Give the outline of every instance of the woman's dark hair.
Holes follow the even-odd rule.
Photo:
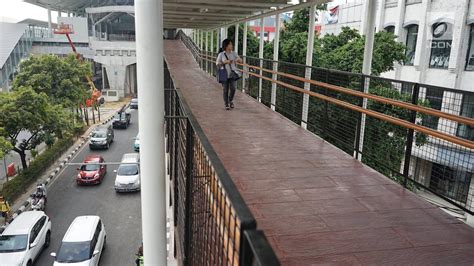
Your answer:
[[[222,45],[220,49],[219,48],[219,52],[223,52],[230,43],[231,45],[232,41],[229,39],[225,39],[222,41]]]

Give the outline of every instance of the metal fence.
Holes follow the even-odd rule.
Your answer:
[[[296,123],[306,125],[307,129],[349,154],[353,155],[369,166],[409,188],[431,193],[436,195],[470,214],[474,214],[474,182],[470,182],[474,176],[474,152],[471,144],[474,139],[474,124],[470,118],[474,118],[474,93],[417,83],[314,67],[291,63],[246,57],[242,69],[244,74],[239,86],[242,91]],[[215,53],[200,51],[187,36],[182,36],[183,40],[192,51],[203,69],[215,76]],[[332,99],[353,105],[415,125],[412,129],[382,118],[363,114],[359,111],[335,104]],[[457,144],[435,134],[427,134],[425,129],[432,129],[434,133],[441,133],[470,143],[471,147]],[[327,97],[308,97],[306,92],[294,88],[304,88],[305,82],[304,75],[308,68],[311,72],[309,91],[314,95]],[[308,111],[307,119],[303,121],[303,111],[306,107]],[[408,107],[396,103],[407,103]],[[368,99],[365,106],[363,98]],[[310,98],[305,102],[304,97]],[[277,74],[271,70],[278,70]],[[356,94],[367,92],[363,95]],[[392,100],[388,102],[383,99]]]
[[[278,261],[272,249],[262,232],[256,230],[256,221],[208,141],[197,121],[192,114],[179,89],[175,88],[168,69],[165,69],[165,102],[167,149],[170,157],[168,168],[172,182],[172,199],[174,210],[175,240],[177,258],[185,265],[278,265]]]

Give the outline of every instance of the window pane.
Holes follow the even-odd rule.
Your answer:
[[[416,46],[418,30],[418,25],[412,25],[407,27],[407,31],[406,50],[406,54],[407,60],[405,64],[406,65],[413,65],[416,50]]]
[[[465,95],[463,97],[462,107],[460,115],[463,116],[474,118],[474,94]],[[474,141],[474,127],[467,125],[463,124],[459,124],[458,127],[457,135],[460,137],[470,140]]]
[[[448,23],[440,22],[442,23],[436,23],[432,25],[432,32],[431,51],[430,62],[429,64],[430,68],[438,68],[447,69],[449,65],[449,59],[451,50],[452,40],[452,25]]]
[[[383,29],[387,32],[394,34],[395,32],[395,26],[388,26]]]
[[[431,88],[432,89],[428,88],[426,90],[426,96],[425,98],[428,103],[430,108],[438,110],[441,110],[442,106],[443,95],[444,91],[443,90]],[[439,117],[429,115],[424,118],[422,122],[422,125],[433,129],[437,129]]]
[[[467,59],[466,70],[473,71],[474,71],[474,25],[471,25],[470,37],[469,42],[469,46],[468,50]]]

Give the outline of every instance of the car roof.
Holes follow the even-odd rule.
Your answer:
[[[27,212],[23,212],[14,219],[7,227],[2,234],[5,235],[29,234],[30,230],[39,219],[45,215],[46,214],[42,211],[25,211]]]
[[[137,153],[128,153],[123,155],[121,163],[135,163],[139,162],[139,154]]]
[[[99,155],[89,155],[85,158],[84,162],[86,163],[87,162],[98,162],[100,161],[102,157]]]
[[[100,216],[79,216],[75,218],[69,227],[63,238],[62,242],[77,242],[88,241],[92,240],[94,234],[96,229],[97,224],[100,219]]]

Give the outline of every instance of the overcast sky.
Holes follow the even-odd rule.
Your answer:
[[[30,18],[40,20],[47,21],[48,18],[46,9],[27,3],[26,3],[21,0],[0,0],[0,21],[5,22],[17,22],[27,18]],[[57,12],[52,12],[52,19],[55,23],[57,15]]]

